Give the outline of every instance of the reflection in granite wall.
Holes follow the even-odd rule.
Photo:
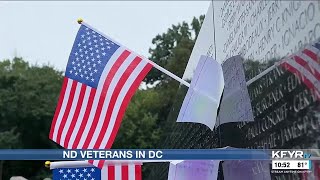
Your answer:
[[[299,73],[294,73],[284,66],[278,66],[247,87],[254,115],[254,122],[234,123],[222,124],[212,132],[206,125],[187,123],[175,123],[184,97],[187,91],[187,87],[181,87],[178,91],[175,104],[167,120],[167,133],[159,147],[168,149],[172,148],[179,149],[207,149],[228,146],[243,148],[294,149],[320,149],[320,114],[318,89],[311,87]],[[287,56],[302,50],[309,45],[319,41],[320,33],[320,1],[266,1],[223,1],[218,3],[216,12],[217,40],[217,58],[226,59],[235,55],[239,54],[246,59],[244,65],[247,81],[261,73],[266,69]],[[272,179],[316,179],[320,174],[320,166],[318,161],[313,161],[312,173],[306,174],[272,174]],[[146,165],[151,172],[149,179],[167,179],[168,164],[164,163],[155,165],[151,164]],[[223,179],[222,168],[219,168],[219,179]],[[303,66],[308,71],[314,69],[308,69],[308,63]],[[318,53],[317,61],[320,62]],[[320,75],[315,75],[319,79]]]
[[[254,113],[255,121],[247,123],[233,123],[223,124],[213,132],[205,126],[200,124],[186,123],[176,123],[175,120],[187,89],[183,86],[179,91],[177,97],[177,101],[168,118],[168,132],[166,140],[159,148],[191,149],[196,148],[204,149],[228,146],[243,148],[255,148],[286,149],[301,148],[306,149],[319,148],[320,127],[319,120],[319,103],[315,92],[311,90],[294,74],[279,66],[247,87],[248,89]],[[247,78],[250,79],[267,67],[275,63],[271,61],[266,64],[259,63],[255,61],[245,61],[245,70]],[[166,179],[167,176],[168,164],[162,164],[161,166],[157,165],[151,174],[151,179]],[[285,175],[279,175],[280,178]]]

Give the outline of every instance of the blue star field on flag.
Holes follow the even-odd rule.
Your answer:
[[[79,168],[58,168],[53,170],[53,180],[100,180],[101,178],[101,171],[99,168],[93,167],[81,167]]]
[[[69,57],[69,59],[66,70],[65,76],[92,87],[96,88],[104,68],[111,57],[114,53],[120,46],[87,27],[85,26],[81,26],[77,35],[76,39]]]

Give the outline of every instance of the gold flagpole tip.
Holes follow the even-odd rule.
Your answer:
[[[84,21],[82,20],[84,19],[80,18],[76,21],[80,24]]]
[[[46,161],[45,163],[45,167],[48,168],[50,168],[50,164],[51,162],[50,161]]]

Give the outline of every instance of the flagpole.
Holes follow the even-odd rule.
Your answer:
[[[165,69],[154,62],[146,58],[143,59],[145,59],[157,69],[162,72],[166,74],[177,81],[184,85],[188,87],[190,87],[190,83],[189,83],[181,78],[177,76],[171,72]],[[268,68],[258,75],[251,79],[247,82],[246,83],[247,87],[248,86],[260,78],[268,73],[275,68],[277,64],[274,64],[274,65]],[[100,31],[98,30],[86,23],[85,23],[81,18],[76,21],[80,24],[82,24],[94,30],[105,37],[118,44],[121,44],[119,43],[106,35]],[[215,55],[216,57],[216,52]]]
[[[171,77],[172,78],[184,85],[188,87],[190,87],[190,84],[186,81],[179,77],[167,70],[160,66],[154,62],[146,58],[142,58],[148,61],[148,63],[152,64],[155,68]],[[84,22],[81,18],[77,20],[78,23],[84,25],[89,28],[92,29],[100,34],[106,38],[107,38],[115,43],[119,44],[121,43],[119,43],[103,33],[95,28]],[[130,49],[128,48],[124,47],[127,49]]]
[[[151,64],[156,68],[169,76],[174,79],[181,83],[189,88],[190,86],[190,84],[184,80],[174,74],[160,66],[152,61],[148,60],[150,64]]]

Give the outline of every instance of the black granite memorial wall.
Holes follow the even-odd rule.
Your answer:
[[[283,65],[278,65],[269,72],[252,83],[248,87],[255,122],[247,122],[222,124],[212,132],[206,125],[190,123],[175,123],[184,97],[187,91],[187,87],[182,87],[178,90],[175,104],[168,118],[167,126],[168,131],[158,148],[187,149],[209,149],[230,146],[240,148],[248,148],[255,149],[259,148],[274,149],[320,149],[320,89],[316,87],[320,86],[320,52],[315,60],[319,67],[313,69],[307,64],[302,65],[304,71],[309,71],[316,80],[310,82],[310,78],[303,73],[293,71],[290,67]],[[238,54],[245,59],[244,66],[247,81],[255,77],[274,64],[287,58],[298,54],[315,43],[319,42],[320,32],[320,1],[222,1],[212,3],[215,9],[216,41],[216,59],[225,60]],[[316,179],[320,177],[319,162],[314,161],[311,174],[271,174],[272,179]],[[149,165],[150,175],[149,179],[167,179],[168,163]],[[219,168],[219,179],[223,179],[222,168]],[[257,167],[252,173],[264,170]],[[296,61],[295,57],[287,60]]]

